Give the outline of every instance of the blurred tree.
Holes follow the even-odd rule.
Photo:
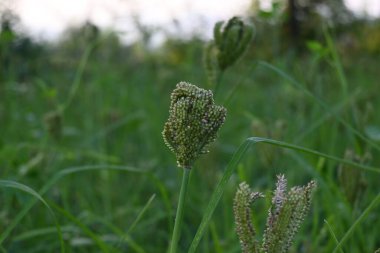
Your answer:
[[[360,40],[362,49],[378,57],[380,56],[380,18],[369,23],[368,21],[364,28],[361,29],[362,35],[362,39]]]
[[[249,12],[255,17],[267,22],[274,23],[280,26],[282,30],[281,36],[284,38],[288,38],[294,46],[298,46],[300,41],[304,39],[313,39],[319,36],[319,32],[322,25],[326,24],[330,26],[337,26],[351,22],[354,20],[354,15],[345,5],[343,0],[272,0],[270,9],[263,10],[262,5],[262,0],[252,0],[251,8]]]
[[[315,37],[317,28],[320,30],[320,26],[324,23],[330,26],[337,26],[341,24],[350,23],[353,19],[353,14],[345,5],[343,0],[288,0],[285,23],[291,33],[290,33],[293,38],[297,39],[301,36],[302,37],[311,38]]]
[[[67,56],[71,57],[76,60],[80,57],[83,52],[88,46],[94,42],[99,39],[100,33],[100,29],[96,25],[89,21],[87,21],[81,25],[77,26],[68,27],[64,32],[60,41],[58,45],[60,49],[64,51]]]
[[[1,26],[0,24],[1,29],[0,34],[0,62],[1,66],[0,71],[0,80],[4,79],[7,72],[9,72],[10,63],[12,52],[12,45],[17,37],[16,33],[13,28],[14,24],[18,21],[17,17],[10,11],[4,11],[1,15],[0,20]]]
[[[1,66],[0,71],[0,80],[13,80],[23,82],[29,77],[36,73],[36,69],[41,65],[38,62],[43,50],[43,45],[36,43],[28,36],[22,33],[22,30],[19,18],[10,10],[6,10],[1,13],[0,20],[0,25],[1,29],[0,34],[0,62]]]

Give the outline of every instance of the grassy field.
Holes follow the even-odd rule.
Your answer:
[[[175,157],[164,144],[161,132],[169,114],[170,93],[179,81],[186,81],[206,89],[215,89],[207,83],[207,75],[202,63],[204,42],[194,39],[189,41],[171,40],[156,50],[149,50],[141,42],[128,47],[121,45],[114,36],[104,36],[93,44],[91,40],[63,41],[58,45],[43,45],[40,58],[22,59],[11,55],[10,60],[3,68],[0,86],[0,232],[1,252],[60,252],[64,246],[64,252],[167,252],[172,232],[183,169],[177,168]],[[185,207],[184,222],[178,252],[187,252],[206,210],[212,195],[229,162],[233,171],[196,252],[241,252],[234,226],[233,198],[240,182],[246,181],[254,190],[264,192],[267,197],[254,205],[252,214],[260,237],[265,226],[271,194],[275,187],[276,175],[284,173],[290,186],[303,185],[313,179],[318,183],[310,212],[303,223],[290,252],[373,252],[380,247],[380,188],[379,184],[380,162],[379,68],[380,57],[366,53],[352,54],[341,50],[334,36],[328,36],[319,42],[324,54],[309,49],[301,53],[277,50],[279,37],[274,37],[265,54],[255,41],[267,35],[261,30],[243,58],[225,71],[215,98],[216,103],[225,106],[228,111],[227,119],[209,153],[197,161],[191,172]],[[250,137],[263,137],[283,142],[252,142],[240,160],[231,159],[239,147]],[[360,166],[342,164],[352,161]]]

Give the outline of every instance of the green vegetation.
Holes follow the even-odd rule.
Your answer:
[[[270,207],[263,239],[261,247],[255,237],[256,232],[252,223],[251,212],[250,206],[257,198],[265,196],[258,192],[253,192],[245,182],[241,183],[235,195],[234,202],[234,213],[237,233],[239,237],[243,253],[276,252],[287,253],[300,226],[308,212],[311,204],[312,192],[316,186],[314,181],[309,182],[305,187],[292,187],[287,193],[287,181],[283,175],[279,175],[277,178],[276,188],[273,194],[272,201],[272,206]]]
[[[218,58],[208,61],[203,57],[207,43],[196,37],[186,40],[170,38],[157,49],[151,49],[147,40],[125,46],[114,32],[100,30],[90,23],[68,30],[62,39],[55,43],[36,42],[17,30],[17,22],[9,18],[2,20],[0,39],[0,206],[0,252],[168,252],[173,230],[177,203],[183,170],[177,168],[175,156],[166,148],[161,132],[169,115],[170,93],[181,80],[215,91],[215,104],[224,106],[228,111],[228,117],[219,132],[217,140],[209,146],[210,152],[190,161],[192,168],[184,181],[188,182],[184,212],[177,252],[242,252],[235,228],[232,200],[239,185],[244,180],[256,191],[267,189],[264,196],[270,196],[277,174],[285,174],[289,185],[303,185],[314,179],[318,184],[310,209],[288,252],[373,252],[380,247],[380,189],[379,185],[380,161],[379,68],[379,24],[375,21],[370,22],[357,20],[331,29],[324,28],[320,23],[314,23],[315,37],[300,37],[294,45],[281,26],[255,19],[255,38],[242,37],[247,45],[239,47],[240,57],[232,58],[233,64],[219,66],[224,75],[211,76],[207,63],[217,64]],[[264,231],[271,199],[257,201],[251,213],[255,231]]]

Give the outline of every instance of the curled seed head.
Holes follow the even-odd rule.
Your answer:
[[[222,71],[228,67],[233,64],[238,60],[248,47],[252,39],[253,35],[253,30],[252,26],[246,24],[238,17],[232,17],[224,26],[224,22],[219,22],[215,25],[214,30],[214,36],[215,44],[218,50],[218,55],[217,55],[219,67]]]
[[[62,134],[62,115],[60,112],[56,111],[50,111],[44,115],[44,124],[48,133],[50,134],[50,136],[57,140],[60,139],[60,138]]]
[[[162,133],[165,142],[171,151],[175,153],[179,167],[190,169],[200,154],[208,153],[207,146],[216,139],[217,132],[225,120],[227,111],[224,107],[215,105],[213,99],[213,93],[209,90],[205,90],[186,82],[179,82],[171,95],[171,102],[168,121],[166,122]]]

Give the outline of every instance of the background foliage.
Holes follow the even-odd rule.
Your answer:
[[[170,238],[180,180],[180,169],[176,168],[175,158],[165,146],[161,134],[168,112],[170,92],[179,81],[187,81],[209,89],[202,58],[205,41],[195,35],[188,40],[170,36],[160,47],[152,48],[150,38],[156,31],[139,26],[144,39],[125,46],[114,31],[104,31],[89,22],[69,29],[58,42],[37,42],[25,32],[15,15],[6,10],[1,17],[0,48],[0,177],[27,185],[38,192],[59,173],[70,167],[75,172],[57,180],[43,196],[53,210],[60,225],[67,252],[165,252]],[[185,252],[191,242],[216,183],[237,147],[249,136],[262,136],[295,144],[354,161],[379,167],[380,125],[379,108],[380,20],[358,18],[343,8],[340,1],[290,1],[275,3],[271,12],[262,11],[255,1],[248,12],[256,30],[255,39],[243,58],[225,72],[215,100],[229,109],[227,119],[210,153],[198,161],[192,171],[180,249]],[[200,245],[199,252],[240,252],[240,246],[234,230],[232,199],[239,183],[246,180],[253,189],[267,192],[267,204],[257,204],[253,216],[262,231],[277,173],[285,173],[290,185],[302,185],[314,178],[319,183],[311,210],[297,237],[291,252],[332,252],[337,244],[334,235],[340,240],[380,191],[377,173],[357,170],[322,158],[285,150],[264,144],[259,144],[245,155],[228,185],[207,232]],[[58,252],[60,244],[52,217],[45,205],[37,203],[22,218],[8,236],[2,237],[1,252]],[[341,252],[373,252],[380,247],[380,221],[378,217],[380,207],[375,205],[345,242]],[[0,232],[2,236],[34,197],[13,189],[2,187],[0,193]],[[129,166],[138,170],[119,171],[108,169],[113,166]],[[342,119],[364,136],[364,140],[353,133],[352,129],[336,118]],[[330,19],[318,11],[323,4],[330,12]],[[79,165],[106,169],[79,171]],[[320,106],[320,99],[327,107]]]

